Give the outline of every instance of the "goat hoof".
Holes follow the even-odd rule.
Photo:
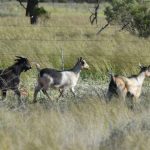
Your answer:
[[[34,100],[30,103],[34,103],[32,104],[37,103],[37,100],[36,99],[32,99]]]

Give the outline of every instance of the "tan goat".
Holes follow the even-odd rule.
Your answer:
[[[130,77],[121,76],[117,75],[112,75],[111,73],[111,79],[109,84],[108,93],[107,91],[107,96],[109,100],[109,102],[112,98],[112,97],[116,96],[124,99],[123,100],[127,99],[126,98],[126,97],[130,97],[132,99],[132,103],[134,98],[136,100],[140,97],[141,93],[142,87],[145,77],[150,77],[150,66],[146,67],[147,66],[143,66],[139,64],[140,68],[140,71],[138,75],[134,75]]]

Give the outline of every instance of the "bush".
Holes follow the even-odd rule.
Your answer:
[[[135,27],[138,31],[140,36],[146,37],[150,36],[150,10],[148,11],[146,7],[141,6],[140,5],[137,9],[132,12],[134,19]]]
[[[38,16],[44,15],[48,13],[47,12],[43,7],[38,7],[34,9],[34,13]]]
[[[126,27],[131,33],[138,33],[139,36],[144,37],[149,37],[150,35],[150,11],[148,6],[143,3],[142,3],[138,0],[113,0],[110,6],[106,7],[105,11],[106,19],[108,22],[113,21],[111,22],[116,23],[122,26],[122,27]]]

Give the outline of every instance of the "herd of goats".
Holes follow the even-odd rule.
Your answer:
[[[80,57],[72,68],[68,70],[60,71],[50,68],[45,68],[41,69],[39,64],[36,64],[36,66],[38,73],[37,85],[35,87],[33,102],[34,103],[38,102],[37,101],[37,95],[39,91],[42,91],[48,98],[51,102],[51,98],[46,91],[50,88],[55,88],[59,90],[60,94],[58,98],[59,98],[64,95],[64,91],[68,88],[70,89],[74,96],[76,96],[75,90],[75,86],[77,85],[78,78],[79,80],[80,72],[84,69],[89,69],[89,66],[85,60],[81,57]],[[130,98],[132,102],[136,101],[139,97],[141,93],[143,82],[146,77],[150,77],[150,66],[145,66],[139,65],[140,67],[140,72],[136,75],[130,76],[132,77],[127,77],[123,76],[110,74],[111,77],[107,93],[107,102],[111,100],[114,97],[119,97],[124,100],[127,98]],[[0,89],[2,92],[2,100],[6,98],[7,92],[9,90],[13,90],[14,92],[18,97],[18,103],[20,106],[21,102],[21,93],[19,89],[20,77],[21,73],[31,69],[31,64],[27,58],[19,56],[16,56],[15,63],[7,68],[5,69],[1,69],[0,72]]]

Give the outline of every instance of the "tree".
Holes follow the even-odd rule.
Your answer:
[[[28,0],[27,2],[26,15],[27,16],[31,17],[30,18],[31,25],[32,24],[36,24],[37,22],[37,15],[36,10],[38,7],[38,0]]]
[[[38,5],[39,1],[37,0],[27,0],[27,6],[25,7],[22,2],[24,0],[17,0],[20,4],[26,11],[26,16],[30,17],[30,23],[32,24],[36,24],[39,16],[40,16],[47,13],[47,11],[42,7],[38,7]]]
[[[125,29],[129,31],[131,33],[137,34],[142,37],[149,37],[150,35],[150,10],[148,6],[143,0],[112,0],[111,5],[107,7],[106,7],[105,11],[106,19],[108,23],[106,24],[119,24],[121,27],[120,31],[124,30]],[[101,28],[99,32],[100,33],[105,28]]]
[[[91,25],[93,25],[93,24],[95,20],[97,26],[97,21],[98,13],[100,2],[100,0],[97,0],[97,2],[94,8],[94,11],[91,11],[91,14],[89,18],[90,20]]]

